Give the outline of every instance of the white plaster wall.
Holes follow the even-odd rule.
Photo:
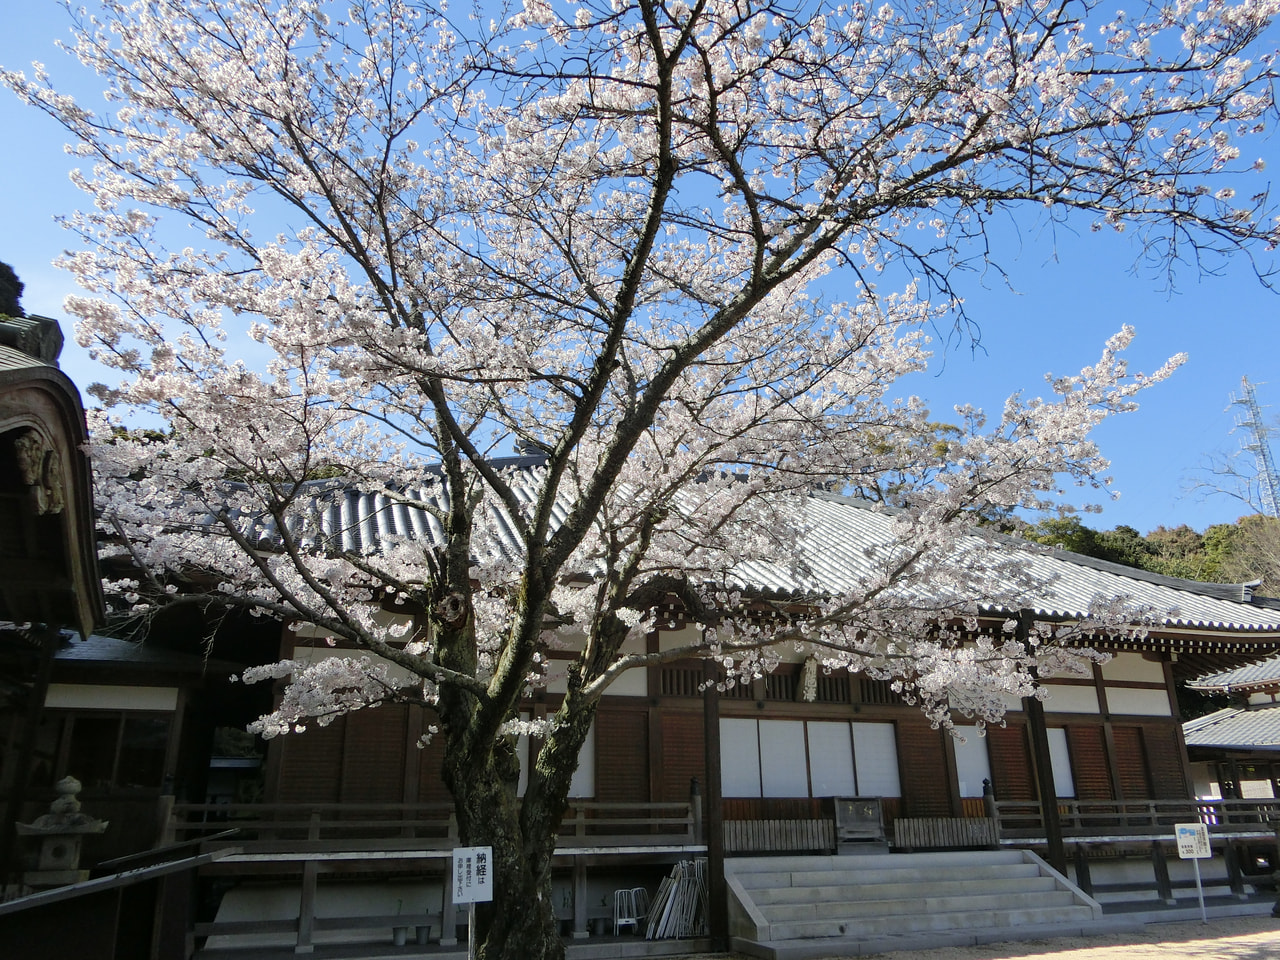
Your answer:
[[[44,706],[49,709],[88,709],[111,710],[165,711],[171,712],[177,709],[178,689],[168,687],[50,683]]]
[[[606,696],[648,696],[646,669],[636,668],[625,672],[607,688]],[[567,666],[570,661],[560,660],[552,660],[547,674],[548,680],[544,688],[550,693],[564,695],[567,691]]]
[[[646,668],[638,667],[627,671],[611,684],[606,693],[611,696],[648,696]],[[549,693],[562,694],[567,693],[567,666],[570,661],[561,659],[551,659],[548,664],[546,689]],[[557,649],[579,651],[584,639],[580,632],[556,634]],[[645,653],[647,648],[645,636],[629,637],[623,644],[621,650],[622,655]]]
[[[676,629],[670,629],[663,627],[660,622],[658,630],[658,646],[661,651],[667,651],[682,646],[700,643],[703,632],[695,625],[689,625]]]
[[[1101,669],[1104,680],[1164,683],[1163,665],[1159,662],[1146,660],[1141,653],[1127,652],[1117,653],[1110,661],[1101,665]]]
[[[367,658],[374,664],[384,664],[387,668],[387,673],[390,678],[403,680],[416,679],[414,674],[402,667],[365,650],[330,648],[326,646],[301,646],[295,648],[292,659],[309,664],[313,664],[332,657],[344,657],[356,660]]]
[[[1096,714],[1100,712],[1096,689],[1091,686],[1073,686],[1047,683],[1044,687],[1048,696],[1044,703],[1045,712],[1056,713]]]
[[[1007,712],[1021,712],[1023,708],[1023,702],[1022,698],[1014,696],[1010,694],[1003,694],[1000,698]]]
[[[1212,765],[1206,762],[1195,762],[1190,764],[1194,790],[1194,794],[1197,799],[1222,799],[1220,785],[1216,780]]]
[[[379,607],[373,611],[373,618],[376,623],[382,626],[401,625],[412,622],[413,617],[408,614],[389,611]],[[328,637],[329,634],[317,626],[307,623],[299,623],[294,631],[295,635],[300,638],[315,639]]]
[[[1163,689],[1113,688],[1108,687],[1106,692],[1109,712],[1113,715],[1172,716],[1172,709],[1167,691]]]

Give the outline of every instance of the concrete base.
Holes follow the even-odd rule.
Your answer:
[[[68,869],[59,870],[45,870],[29,871],[22,876],[22,883],[32,890],[39,890],[78,883],[88,880],[90,870]]]
[[[817,939],[764,942],[733,939],[730,948],[738,953],[767,960],[813,960],[817,958],[870,956],[896,950],[918,950],[1047,939],[1054,937],[1091,937],[1136,932],[1154,924],[1201,919],[1198,904],[1188,907],[1185,901],[1179,901],[1177,906],[1150,910],[1149,904],[1134,904],[1131,911],[1112,907],[1103,918],[1082,924],[1047,924],[932,933],[925,932],[861,939],[825,938]],[[1244,902],[1232,898],[1206,904],[1205,912],[1210,920],[1241,916],[1269,916],[1275,901],[1270,897],[1256,897]]]
[[[592,937],[589,943],[566,942],[566,960],[646,960],[650,958],[671,958],[711,952],[710,940],[703,938],[684,940],[646,940],[640,937],[605,937]],[[318,945],[310,955],[315,960],[387,960],[394,957],[403,960],[467,960],[467,945],[463,943],[457,946],[447,947],[439,945],[397,947],[393,944],[350,944]],[[277,947],[203,949],[195,953],[194,960],[285,960],[294,956],[293,948]]]

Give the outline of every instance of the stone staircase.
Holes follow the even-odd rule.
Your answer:
[[[1031,852],[1016,850],[903,854],[735,858],[726,860],[730,930],[734,949],[756,956],[782,958],[860,955],[907,947],[941,946],[1093,931],[1102,923],[1102,907]]]

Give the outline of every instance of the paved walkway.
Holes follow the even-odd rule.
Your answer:
[[[1089,938],[1069,938],[916,951],[898,951],[879,955],[878,960],[1280,960],[1280,920],[1267,917],[1240,917],[1210,920],[1207,925],[1197,921],[1149,924],[1140,932]]]

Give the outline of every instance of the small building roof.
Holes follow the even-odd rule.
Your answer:
[[[1200,748],[1280,751],[1280,703],[1253,708],[1225,708],[1183,724],[1183,732],[1187,746]]]
[[[1209,674],[1197,678],[1187,683],[1190,688],[1209,692],[1238,693],[1244,694],[1265,690],[1269,688],[1280,688],[1280,658],[1271,658],[1263,661]]]

